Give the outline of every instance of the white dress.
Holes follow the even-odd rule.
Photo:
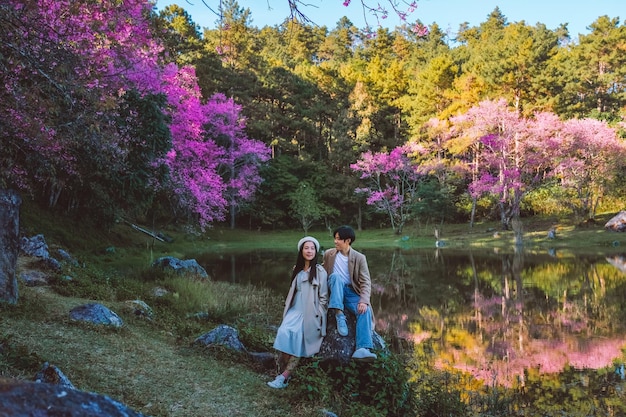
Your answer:
[[[279,328],[273,345],[275,349],[293,356],[300,357],[309,357],[306,353],[304,338],[304,326],[305,298],[309,288],[303,288],[311,285],[308,280],[309,276],[309,272],[300,271],[296,277],[296,291],[292,305],[287,312]]]

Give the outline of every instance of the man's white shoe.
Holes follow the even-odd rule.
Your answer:
[[[285,377],[281,374],[276,377],[274,381],[267,382],[267,385],[273,388],[278,389],[282,389],[288,386],[288,383],[286,382]]]
[[[348,329],[346,316],[342,313],[336,314],[336,320],[338,333],[342,336],[347,336],[348,334]]]
[[[371,352],[369,349],[365,348],[360,348],[356,350],[352,356],[353,359],[368,362],[373,361],[377,359],[377,355]]]

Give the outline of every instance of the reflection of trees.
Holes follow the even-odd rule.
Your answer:
[[[473,308],[458,313],[445,322],[457,334],[456,339],[448,336],[439,355],[439,364],[465,370],[486,381],[495,380],[509,384],[524,377],[524,369],[538,368],[543,372],[556,372],[562,370],[567,364],[595,369],[610,365],[611,360],[620,355],[620,349],[624,344],[624,327],[614,319],[623,316],[621,301],[607,302],[611,287],[617,290],[626,286],[624,276],[616,277],[606,264],[594,263],[582,258],[570,262],[546,263],[524,268],[524,253],[519,251],[501,256],[501,273],[486,274],[478,269],[473,254],[469,255],[469,270],[465,273],[473,282],[472,300]],[[463,329],[468,329],[461,342],[459,336]],[[624,291],[616,291],[623,297]]]
[[[441,254],[429,252],[426,256],[422,251],[419,257],[398,248],[391,253],[387,251],[380,255],[368,253],[368,261],[372,275],[372,304],[375,310],[376,324],[377,330],[385,330],[394,335],[405,339],[420,340],[422,333],[430,330],[425,328],[421,331],[413,329],[411,322],[419,315],[420,308],[424,305],[437,305],[437,334],[445,330],[439,313],[448,311],[463,303],[463,298],[457,287],[447,274],[448,269],[444,259]]]
[[[387,263],[381,263],[388,266],[381,268],[372,269],[372,307],[377,320],[376,327],[379,330],[385,330],[397,336],[405,337],[404,331],[407,327],[407,321],[408,313],[405,308],[408,304],[407,285],[407,281],[411,275],[411,270],[401,250],[396,248],[390,255]],[[387,301],[383,307],[383,300]],[[392,308],[395,306],[400,308]]]

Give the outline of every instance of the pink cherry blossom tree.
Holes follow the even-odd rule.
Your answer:
[[[231,228],[235,228],[235,220],[236,214],[242,203],[252,201],[262,179],[259,173],[259,166],[270,159],[271,151],[269,147],[262,142],[248,138],[245,132],[245,119],[241,116],[242,107],[222,94],[215,94],[207,104],[211,110],[208,115],[207,136],[211,137],[224,151],[218,166],[218,172],[225,182],[226,188],[224,195],[229,207]]]
[[[473,168],[467,171],[473,173],[468,189],[473,197],[492,196],[499,208],[503,227],[510,228],[511,220],[519,217],[522,199],[527,193],[552,179],[556,179],[561,191],[558,198],[578,216],[593,218],[599,201],[613,183],[624,164],[626,146],[618,137],[617,132],[602,121],[591,119],[561,121],[555,114],[547,112],[538,113],[530,118],[521,118],[517,112],[508,108],[504,100],[482,102],[464,114],[451,119],[453,136],[467,138],[472,142],[475,156],[472,160]]]
[[[45,192],[54,205],[66,193],[71,207],[89,204],[81,200],[97,189],[100,200],[110,205],[117,176],[124,175],[130,178],[135,163],[161,173],[163,165],[169,167],[170,181],[163,183],[160,178],[145,178],[146,185],[153,188],[170,187],[173,206],[179,214],[193,214],[202,227],[224,218],[226,209],[252,198],[259,181],[258,164],[268,159],[268,152],[261,143],[248,139],[244,132],[245,124],[232,100],[219,97],[203,103],[193,69],[162,64],[163,46],[152,37],[150,21],[153,5],[149,0],[100,0],[96,2],[81,0],[9,0],[0,4],[0,53],[4,58],[0,74],[0,125],[6,139],[1,157],[0,187],[15,188],[35,194]],[[128,127],[141,125],[137,119],[141,114],[128,106],[128,92],[136,92],[146,97],[165,96],[167,104],[160,110],[169,116],[172,147],[169,153],[136,152],[130,157],[130,150],[142,148],[140,133]],[[150,161],[137,161],[139,154],[151,157]]]
[[[179,69],[173,64],[169,64],[164,74],[164,87],[169,100],[173,146],[167,157],[167,162],[172,174],[172,187],[175,197],[175,207],[179,213],[194,216],[203,229],[215,221],[223,221],[229,208],[231,212],[231,223],[234,222],[235,210],[241,202],[251,200],[261,180],[258,171],[259,164],[268,160],[270,155],[270,149],[261,142],[249,139],[245,133],[245,123],[240,113],[242,108],[222,94],[216,94],[207,103],[203,103],[193,66]]]
[[[89,181],[110,177],[109,173],[121,169],[126,156],[122,136],[114,123],[119,95],[133,87],[129,80],[155,64],[160,47],[151,39],[147,17],[152,7],[146,0],[128,0],[122,6],[116,1],[91,2],[62,0],[8,0],[0,3],[0,53],[3,57],[0,73],[0,117],[4,139],[3,160],[0,170],[0,186],[15,188],[27,192],[48,194],[50,203],[54,203],[65,193],[69,206],[78,206],[85,191],[91,189]]]
[[[537,140],[536,132],[538,128],[533,120],[523,118],[513,109],[509,109],[504,100],[497,101],[483,101],[464,114],[451,119],[457,135],[468,137],[477,144],[473,147],[476,153],[472,163],[476,164],[471,171],[474,175],[467,189],[472,197],[489,196],[493,197],[498,207],[503,228],[510,229],[512,220],[519,218],[521,202],[525,194],[540,184],[549,168],[548,157]]]
[[[415,197],[420,183],[424,176],[420,173],[417,165],[412,162],[411,155],[423,151],[419,145],[411,143],[394,149],[388,153],[383,152],[375,153],[369,151],[362,154],[360,159],[355,163],[350,165],[351,169],[359,173],[361,179],[366,181],[368,187],[358,188],[354,191],[367,195],[366,203],[374,207],[376,211],[388,214],[392,228],[397,234],[401,234],[405,224],[412,216],[412,205],[416,202]]]
[[[626,165],[626,144],[619,138],[615,129],[608,126],[605,122],[593,119],[572,119],[563,123],[560,140],[551,147],[555,161],[554,174],[563,190],[562,203],[569,207],[580,219],[594,219],[597,207],[602,198],[615,182],[618,174]]]

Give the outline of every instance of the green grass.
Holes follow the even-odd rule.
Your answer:
[[[35,305],[47,306],[38,319],[31,315],[24,317],[17,311],[4,311],[0,329],[3,339],[9,339],[13,349],[28,350],[32,362],[47,361],[59,367],[79,389],[105,394],[125,403],[138,411],[155,416],[271,416],[277,412],[289,415],[289,405],[277,397],[270,395],[264,386],[269,377],[258,373],[241,361],[217,359],[204,350],[190,347],[189,340],[179,340],[170,332],[152,323],[121,314],[126,326],[119,330],[110,330],[70,323],[66,312],[74,306],[89,300],[58,297],[46,288],[23,288],[19,310],[29,309]],[[2,375],[30,379],[37,364],[33,363],[16,373],[5,369]],[[116,311],[124,311],[118,303],[104,303]]]
[[[125,306],[122,300],[104,300],[100,302],[118,313],[125,323],[122,329],[110,329],[76,323],[69,320],[69,311],[74,307],[94,300],[86,298],[60,296],[52,287],[20,287],[20,298],[17,306],[3,305],[0,323],[0,345],[3,353],[0,357],[0,375],[30,380],[45,361],[59,367],[79,389],[108,395],[144,413],[155,416],[273,416],[277,412],[287,415],[302,416],[316,415],[310,405],[301,407],[295,414],[282,395],[273,395],[264,384],[272,376],[256,369],[245,356],[207,350],[192,344],[196,337],[225,321],[243,329],[241,336],[245,346],[255,345],[248,340],[255,335],[245,329],[258,327],[276,319],[259,314],[260,310],[270,310],[269,304],[282,304],[282,300],[274,299],[251,288],[238,288],[220,283],[206,283],[201,287],[192,281],[169,282],[173,292],[160,303],[155,303],[156,318],[152,321],[135,317]],[[198,320],[185,316],[197,310],[207,312],[214,320]],[[270,339],[256,343],[270,349]],[[227,307],[229,298],[234,305]],[[278,306],[271,306],[272,310],[279,310]]]

